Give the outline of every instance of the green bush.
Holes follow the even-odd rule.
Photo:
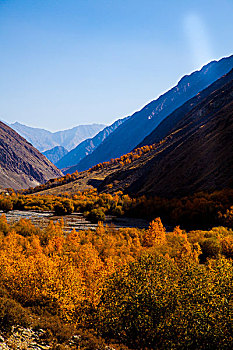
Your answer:
[[[156,256],[147,256],[119,271],[109,278],[104,287],[102,296],[94,322],[104,337],[116,338],[122,343],[136,349],[233,349],[233,343],[232,327],[233,323],[233,304],[232,285],[233,271],[232,262],[224,259],[212,260],[210,266],[201,265],[195,262],[183,263],[179,262],[177,265],[169,259]]]
[[[67,199],[66,200],[59,202],[54,205],[54,211],[56,215],[68,215],[73,213],[74,211],[74,206],[71,200]]]
[[[202,257],[204,260],[211,257],[214,258],[218,257],[221,252],[221,245],[219,241],[215,237],[211,237],[206,239],[201,242],[200,243],[201,248],[202,252]]]
[[[88,213],[87,218],[89,220],[93,223],[96,223],[100,221],[105,221],[106,218],[105,215],[104,211],[100,208],[96,208],[98,209],[93,209]]]

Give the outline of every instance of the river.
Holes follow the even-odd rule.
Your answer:
[[[64,229],[67,233],[73,229],[78,230],[95,229],[99,224],[94,224],[89,221],[84,217],[82,213],[73,213],[69,215],[61,216],[56,216],[51,212],[22,211],[18,210],[14,210],[5,214],[7,219],[8,223],[15,223],[22,219],[30,219],[33,224],[41,228],[45,228],[51,220],[55,223],[63,218],[64,222]],[[127,227],[134,227],[142,229],[148,227],[149,222],[145,220],[125,217],[119,218],[110,215],[106,216],[106,220],[103,225],[113,225],[116,229]]]

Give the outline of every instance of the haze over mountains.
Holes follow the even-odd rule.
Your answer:
[[[31,127],[16,122],[8,125],[16,131],[29,142],[41,152],[54,148],[56,146],[62,146],[69,151],[75,147],[84,140],[94,136],[101,130],[106,126],[102,124],[79,125],[73,128],[65,130],[55,132],[51,132],[47,130],[39,128],[35,128]]]
[[[65,171],[71,173],[76,170],[81,171],[88,169],[96,164],[101,163],[120,156],[130,151],[143,141],[144,138],[148,135],[171,113],[191,98],[211,84],[223,75],[229,72],[233,67],[233,56],[231,56],[217,61],[213,61],[203,67],[200,71],[196,71],[189,75],[184,76],[177,85],[162,95],[157,99],[151,102],[139,111],[135,113],[130,117],[104,140],[93,152],[84,158],[75,166]],[[70,157],[67,153],[66,160]],[[77,156],[77,162],[79,158],[76,154],[74,158]],[[59,164],[63,164],[61,159]],[[74,165],[75,159],[72,159]]]
[[[9,187],[16,189],[27,188],[31,186],[35,186],[41,183],[43,183],[52,178],[58,177],[62,176],[62,172],[58,169],[43,155],[28,142],[16,132],[4,123],[0,122],[0,187],[4,188]]]

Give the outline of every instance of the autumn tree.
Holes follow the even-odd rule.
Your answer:
[[[144,244],[146,247],[150,247],[154,245],[159,245],[164,243],[166,239],[166,231],[162,223],[160,218],[157,218],[151,222],[148,229],[145,233],[144,240]]]

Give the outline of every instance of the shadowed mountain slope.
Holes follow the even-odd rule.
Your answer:
[[[68,150],[62,146],[55,146],[55,147],[42,153],[54,164],[57,162],[68,153]]]
[[[11,187],[15,189],[26,188],[43,183],[52,178],[62,176],[61,171],[54,166],[49,160],[16,132],[8,126],[1,122],[0,123],[0,186],[4,188]]]
[[[214,91],[190,111],[181,117],[172,131],[164,140],[157,144],[156,148],[120,170],[107,177],[100,187],[100,190],[105,191],[111,188],[111,191],[122,190],[128,193],[136,195],[140,194],[166,196],[166,197],[183,196],[198,191],[210,191],[233,186],[233,79],[233,70],[227,76],[222,78],[224,81],[231,80],[224,85]]]
[[[112,124],[113,125],[108,126],[101,131],[94,137],[86,140],[81,143],[75,148],[72,150],[59,161],[56,164],[57,167],[61,169],[63,168],[70,167],[77,164],[85,157],[90,154],[115,130],[128,119],[127,116],[126,118],[120,119],[119,119]],[[74,172],[77,170],[75,166],[75,170],[69,169],[69,172]]]
[[[76,170],[82,171],[87,169],[96,164],[101,163],[120,156],[131,151],[134,148],[149,134],[171,113],[191,98],[211,84],[223,75],[229,72],[233,67],[233,56],[219,60],[211,62],[202,68],[202,69],[182,78],[178,84],[173,88],[159,97],[157,100],[151,102],[142,109],[134,114],[125,122],[121,125],[107,138],[89,155],[80,161],[77,166],[67,171],[71,173]]]
[[[229,82],[233,79],[233,70],[227,74],[223,76],[216,81],[208,87],[199,93],[194,97],[185,103],[164,119],[158,126],[158,127],[153,130],[152,133],[147,136],[137,147],[141,147],[147,145],[151,145],[160,141],[171,132],[172,132],[178,123],[183,117],[186,114],[203,101],[207,97],[213,92],[219,89]]]

